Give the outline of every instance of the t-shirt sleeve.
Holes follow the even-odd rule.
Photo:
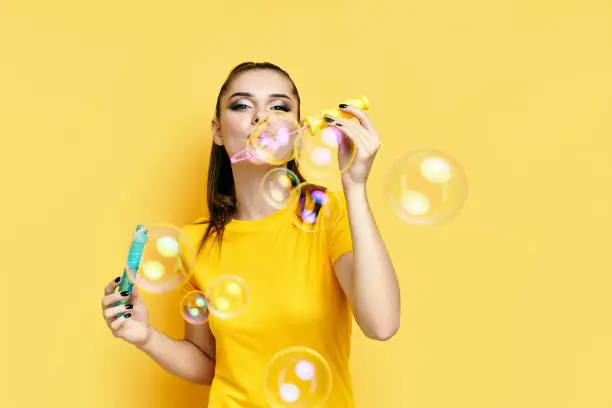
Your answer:
[[[335,202],[332,214],[337,214],[336,216],[332,216],[332,220],[338,219],[338,222],[333,222],[327,232],[327,246],[330,259],[332,266],[338,258],[344,254],[353,250],[351,233],[348,216],[346,200],[343,194],[338,194],[340,199]]]

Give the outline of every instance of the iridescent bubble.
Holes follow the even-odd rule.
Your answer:
[[[306,347],[293,347],[282,351],[275,355],[267,366],[264,379],[264,393],[269,404],[274,408],[311,408],[322,407],[328,399],[331,392],[332,384],[331,371],[327,362],[318,352]]]
[[[263,178],[261,184],[261,191],[263,196],[268,203],[275,208],[280,209],[284,208],[290,204],[290,199],[296,196],[292,193],[299,186],[299,177],[289,169],[281,167],[270,170]]]
[[[202,324],[208,321],[209,314],[208,303],[204,293],[196,290],[187,293],[183,298],[181,304],[181,313],[186,322],[193,324]]]
[[[293,192],[294,196],[290,200],[293,207],[291,213],[293,224],[304,231],[311,232],[324,231],[336,225],[341,217],[344,203],[339,194],[317,185],[308,182],[304,182],[297,187]]]
[[[269,164],[277,165],[286,163],[294,158],[294,144],[296,139],[299,138],[303,131],[297,121],[292,115],[285,113],[277,113],[263,119],[257,123],[251,132],[247,141],[247,148],[251,150],[253,156],[260,159]]]
[[[341,131],[334,127],[325,127],[313,134],[305,132],[295,141],[294,156],[300,172],[305,179],[312,183],[326,187],[328,190],[337,191],[341,190],[341,176],[350,166],[354,160],[356,151],[355,146]]]
[[[176,226],[169,224],[157,224],[141,229],[135,233],[134,239],[144,243],[141,259],[137,269],[126,266],[127,275],[136,286],[146,291],[159,293],[173,290],[189,278],[195,258],[195,250],[187,236]]]
[[[448,221],[457,215],[463,207],[468,195],[468,184],[463,170],[459,163],[447,153],[435,150],[419,150],[409,154],[400,160],[394,165],[386,183],[386,195],[394,211],[402,220],[415,225],[438,225]]]
[[[208,308],[212,314],[220,318],[232,318],[241,314],[245,309],[248,303],[249,297],[249,290],[245,280],[237,276],[228,274],[219,276],[210,281],[206,288],[206,299],[208,299]]]

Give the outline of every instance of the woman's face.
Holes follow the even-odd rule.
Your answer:
[[[292,91],[293,86],[290,80],[280,73],[270,70],[253,70],[242,73],[233,80],[230,86],[220,100],[220,119],[213,119],[212,128],[213,140],[216,145],[224,146],[230,158],[246,147],[247,139],[257,121],[265,117],[280,113],[286,113],[290,115],[297,121],[298,103],[296,98]],[[249,160],[249,162],[256,163],[262,161],[256,160]]]

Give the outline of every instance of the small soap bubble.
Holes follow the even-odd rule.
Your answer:
[[[305,347],[291,347],[280,352],[273,357],[267,366],[264,381],[264,390],[267,401],[274,408],[309,408],[322,407],[327,401],[331,392],[332,384],[331,371],[327,362],[319,353],[312,349]]]
[[[386,184],[386,194],[393,210],[402,220],[415,225],[440,225],[455,217],[461,210],[468,196],[468,185],[463,169],[456,160],[447,153],[435,150],[419,150],[409,154],[397,162],[393,167]]]
[[[309,232],[315,232],[328,230],[337,224],[342,214],[343,205],[343,201],[341,197],[338,193],[308,182],[304,182],[296,188],[290,201],[293,207],[291,211],[292,221],[294,225],[303,230]]]
[[[294,196],[293,191],[297,188],[300,183],[298,176],[293,172],[286,168],[281,167],[270,170],[263,178],[261,184],[261,192],[265,200],[273,207],[279,209],[285,208],[290,203],[290,199]]]
[[[245,280],[237,276],[229,275],[221,275],[211,280],[206,288],[206,298],[208,301],[208,307],[211,313],[217,317],[222,318],[232,318],[241,314],[245,309],[248,303],[249,297],[249,290]]]
[[[208,303],[204,294],[201,291],[195,290],[187,293],[183,298],[181,304],[181,314],[186,321],[192,324],[202,324],[208,321],[209,314]]]
[[[179,228],[171,224],[155,224],[141,229],[134,234],[133,239],[144,244],[139,264],[137,269],[126,265],[127,277],[138,287],[149,292],[159,293],[173,290],[190,277],[195,256],[195,250],[188,238]]]

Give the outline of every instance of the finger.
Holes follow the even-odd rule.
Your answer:
[[[116,317],[117,314],[127,312],[125,311],[133,309],[133,305],[129,304],[124,304],[126,305],[121,304],[121,305],[111,307],[104,309],[103,314],[106,320],[112,320],[112,318]]]
[[[112,293],[112,294],[104,296],[102,299],[102,308],[106,308],[114,304],[115,302],[128,299],[129,293],[130,292],[124,291],[122,292]]]
[[[106,286],[104,291],[105,295],[108,295],[113,293],[119,284],[121,279],[120,277],[117,277]]]
[[[368,142],[366,134],[367,131],[359,124],[349,119],[326,116],[326,121],[330,126],[334,126],[350,139],[356,146],[358,150],[363,153],[367,153],[369,151],[368,146]]]
[[[128,313],[121,317],[117,318],[111,323],[110,327],[113,332],[115,332],[124,325],[127,320],[132,316]]]
[[[141,304],[142,302],[139,292],[139,289],[135,284],[132,289],[132,292],[130,298],[130,302],[135,305]]]
[[[366,113],[361,110],[349,105],[342,104],[338,106],[342,111],[353,115],[359,122],[364,128],[375,134],[374,128],[369,118]]]
[[[328,115],[324,115],[325,121],[329,124],[356,130],[360,132],[362,135],[367,136],[369,131],[363,127],[360,123],[350,119],[351,118],[346,118],[335,116]]]
[[[374,154],[380,148],[380,140],[374,130],[374,135],[359,123],[349,119],[343,118],[332,117],[336,123],[336,126],[342,126],[338,129],[346,128],[350,131],[344,133],[354,141],[361,153],[367,156]]]

